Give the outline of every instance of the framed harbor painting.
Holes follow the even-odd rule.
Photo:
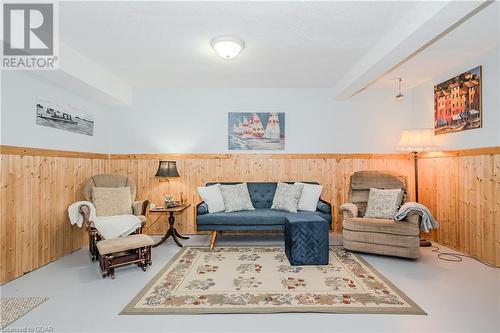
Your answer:
[[[434,87],[434,131],[436,135],[449,133],[478,128],[482,128],[482,67],[478,66],[446,81],[439,84]]]
[[[93,136],[94,120],[92,115],[69,105],[55,103],[49,100],[37,99],[36,110],[36,124],[38,125],[50,127],[62,130],[74,132],[86,135]]]
[[[285,113],[281,112],[253,113],[245,112],[228,112],[228,150],[285,150]]]

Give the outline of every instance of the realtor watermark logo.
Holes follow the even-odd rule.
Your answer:
[[[3,50],[2,69],[21,70],[51,70],[58,69],[58,40],[57,9],[56,3],[4,3],[2,7],[3,11]]]

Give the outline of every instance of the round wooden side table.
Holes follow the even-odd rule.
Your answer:
[[[152,247],[156,247],[160,245],[164,242],[171,236],[179,247],[184,246],[180,243],[179,239],[189,239],[189,237],[183,236],[179,234],[174,225],[175,223],[175,214],[181,213],[187,209],[190,205],[189,203],[187,204],[182,204],[179,206],[171,208],[160,208],[150,209],[148,213],[159,214],[168,213],[168,220],[169,226],[167,229],[165,234],[160,241]]]

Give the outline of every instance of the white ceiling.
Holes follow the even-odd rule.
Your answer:
[[[416,2],[403,1],[379,2],[60,2],[60,36],[61,40],[133,85],[159,85],[181,87],[332,87],[370,49],[397,24],[403,14],[415,8]],[[245,40],[246,47],[238,58],[228,61],[219,58],[210,47],[210,40],[215,36],[231,34]]]

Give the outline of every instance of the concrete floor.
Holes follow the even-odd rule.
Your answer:
[[[341,314],[239,314],[172,316],[151,315],[147,316],[118,316],[119,312],[174,255],[180,249],[170,240],[153,250],[153,266],[145,273],[135,266],[117,270],[116,280],[102,279],[98,271],[98,264],[89,262],[86,249],[81,250],[6,284],[1,287],[2,297],[25,296],[47,296],[51,299],[9,326],[7,330],[14,332],[21,328],[33,328],[37,332],[52,332],[80,332],[306,332],[500,332],[500,270],[487,267],[474,260],[466,259],[459,264],[438,260],[429,248],[421,248],[421,260],[415,261],[372,255],[362,256],[426,311],[428,316]],[[272,245],[281,244],[281,237],[270,235],[250,235],[246,236],[223,236],[217,245]],[[183,242],[187,245],[208,245],[209,236],[194,236],[188,241]],[[338,236],[331,235],[331,245],[339,242]]]

